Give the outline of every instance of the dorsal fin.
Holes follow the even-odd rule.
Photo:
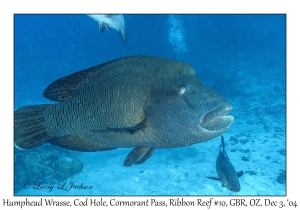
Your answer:
[[[76,89],[77,86],[90,74],[96,71],[98,69],[94,67],[88,69],[77,72],[59,79],[53,82],[47,87],[43,93],[44,97],[53,101],[60,102],[65,100],[71,98]]]

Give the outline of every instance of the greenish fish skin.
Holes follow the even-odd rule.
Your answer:
[[[221,135],[221,140],[222,150],[220,151],[216,161],[216,169],[218,177],[212,177],[210,176],[206,178],[221,181],[223,187],[225,187],[231,191],[235,192],[239,192],[241,188],[240,186],[239,179],[243,174],[243,171],[236,172],[236,171],[230,161],[225,150],[224,139],[223,135],[222,137]]]
[[[54,145],[72,150],[88,152],[110,150],[118,148],[135,148],[125,160],[124,165],[128,166],[145,162],[152,155],[154,148],[173,148],[186,146],[209,140],[227,131],[233,123],[234,117],[226,115],[232,110],[231,104],[224,98],[203,85],[198,79],[194,70],[190,65],[183,63],[163,58],[150,56],[131,56],[110,61],[69,75],[55,81],[48,86],[43,94],[46,98],[59,103],[53,104],[35,105],[18,108],[14,113],[14,138],[15,146],[20,149],[28,149],[36,147],[48,142]]]

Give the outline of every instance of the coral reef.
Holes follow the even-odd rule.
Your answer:
[[[54,169],[55,167],[56,171],[53,177],[57,180],[61,181],[73,176],[74,175],[82,171],[83,167],[83,163],[78,159],[76,159],[64,158],[64,159],[56,161],[54,164]]]
[[[285,184],[286,182],[286,170],[279,170],[281,171],[277,177],[276,181],[281,184]]]
[[[245,161],[249,161],[249,159],[247,157],[243,156],[242,155],[242,160]]]
[[[282,150],[278,150],[278,151],[281,155],[286,156],[286,149],[280,149]]]
[[[15,193],[22,189],[27,181],[31,183],[37,181],[42,182],[45,184],[53,184],[60,181],[63,181],[81,172],[83,168],[83,164],[78,158],[81,154],[78,152],[71,151],[49,145],[44,146],[40,147],[29,150],[22,150],[14,149],[14,189]]]

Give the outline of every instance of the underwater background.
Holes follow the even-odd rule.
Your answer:
[[[229,100],[234,108],[231,114],[236,118],[233,126],[223,135],[225,139],[225,148],[231,162],[237,171],[244,170],[244,175],[239,179],[241,187],[240,192],[232,192],[222,186],[220,182],[208,179],[204,176],[216,176],[215,162],[219,152],[220,137],[201,143],[186,147],[171,149],[156,149],[152,157],[143,164],[130,167],[121,166],[131,148],[100,152],[83,153],[64,149],[48,144],[29,150],[14,149],[14,195],[286,195],[286,15],[195,15],[124,15],[127,26],[127,44],[123,43],[122,39],[114,29],[100,33],[98,23],[86,15],[40,15],[16,14],[14,18],[14,108],[36,104],[54,103],[42,97],[43,91],[51,82],[69,74],[121,57],[135,55],[150,55],[163,57],[188,63],[194,68],[201,82]],[[92,189],[80,189],[64,190],[56,188],[50,189],[34,189],[38,185],[58,185],[58,183],[69,185],[72,181],[77,185],[92,186]]]

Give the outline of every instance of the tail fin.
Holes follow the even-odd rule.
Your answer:
[[[224,151],[225,147],[224,138],[222,134],[221,139],[222,148]]]
[[[47,132],[44,124],[44,120],[43,111],[48,107],[52,105],[33,105],[31,106],[27,106],[19,108],[14,111],[14,144],[16,148],[21,149],[30,149],[41,145],[45,143],[54,137],[47,136]]]
[[[121,36],[124,43],[127,44],[127,27],[125,21],[124,22],[124,26],[123,27],[120,31]]]

